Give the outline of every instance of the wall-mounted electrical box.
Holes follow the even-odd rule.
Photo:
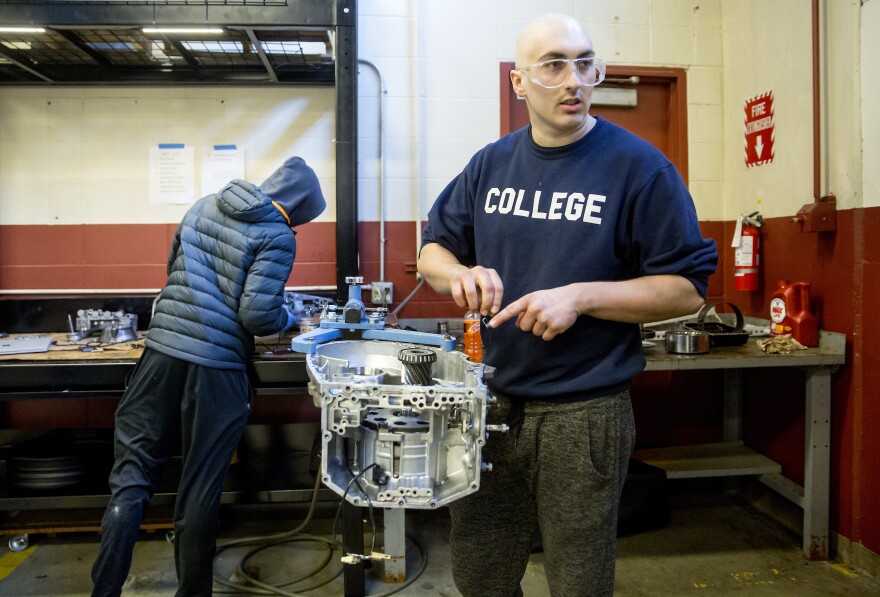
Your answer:
[[[830,232],[836,230],[836,199],[834,195],[821,196],[817,201],[804,205],[797,213],[791,222],[800,223],[802,232]]]

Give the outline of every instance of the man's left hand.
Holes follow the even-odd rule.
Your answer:
[[[516,326],[526,332],[530,332],[546,341],[551,340],[571,327],[578,317],[574,293],[565,287],[551,289],[532,292],[513,302],[503,309],[488,322],[488,327],[495,328],[516,316]]]

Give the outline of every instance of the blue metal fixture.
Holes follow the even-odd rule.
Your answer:
[[[362,276],[346,277],[345,281],[349,286],[348,300],[340,313],[337,305],[326,305],[321,313],[319,327],[293,338],[291,345],[293,351],[309,354],[314,354],[318,345],[343,338],[359,340],[379,340],[436,346],[446,351],[454,351],[456,340],[452,336],[384,327],[386,323],[387,309],[383,307],[373,308],[366,308],[361,299],[361,286],[364,280]]]

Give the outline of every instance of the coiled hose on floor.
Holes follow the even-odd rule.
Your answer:
[[[256,554],[269,548],[287,543],[304,541],[322,543],[328,547],[327,553],[319,565],[303,573],[296,579],[286,582],[284,586],[302,582],[316,575],[327,567],[333,559],[334,550],[342,554],[342,547],[337,540],[303,533],[313,518],[316,507],[321,481],[320,475],[316,475],[316,480],[308,512],[302,523],[294,529],[281,533],[241,538],[224,543],[217,548],[215,559],[224,551],[232,547],[254,545],[253,549],[246,552],[238,562],[235,575],[245,580],[247,584],[237,583],[221,578],[214,574],[214,583],[232,590],[219,590],[214,593],[221,594],[244,593],[258,595],[280,595],[288,597],[308,597],[301,592],[314,590],[331,582],[341,575],[344,569],[344,564],[328,578],[310,586],[299,588],[297,593],[286,591],[280,586],[274,586],[263,582],[250,576],[245,570],[248,561]],[[411,537],[407,537],[408,541],[414,545],[420,554],[420,563],[418,569],[403,582],[392,589],[368,597],[386,597],[401,591],[418,579],[427,567],[428,558],[425,549]]]

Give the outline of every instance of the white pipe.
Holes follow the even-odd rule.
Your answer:
[[[403,308],[416,294],[425,283],[425,279],[420,277],[418,282],[415,287],[406,298],[401,301],[398,305],[391,313],[396,316]]]
[[[413,95],[414,99],[414,126],[415,148],[414,154],[415,160],[414,166],[416,186],[415,198],[416,204],[416,260],[417,262],[422,238],[422,230],[421,223],[422,219],[421,198],[422,181],[421,176],[421,133],[422,129],[420,104],[421,100],[421,74],[423,70],[419,64],[421,55],[420,48],[420,1],[413,3],[414,10],[413,19],[415,25],[413,32],[413,55],[411,63],[411,79],[414,83],[415,87]],[[417,273],[417,278],[421,277]]]
[[[384,99],[387,92],[385,88],[384,79],[378,68],[370,61],[363,59],[359,59],[358,63],[371,67],[377,75],[379,83],[379,112],[378,123],[379,133],[378,144],[379,176],[378,183],[379,189],[380,233],[380,266],[379,281],[385,281],[385,247],[387,242],[385,230],[385,218],[384,163],[383,139],[384,135]]]
[[[820,0],[820,89],[821,99],[820,134],[822,153],[822,172],[820,180],[820,197],[831,195],[830,173],[831,163],[829,133],[831,119],[830,115],[829,40],[828,24],[829,20],[827,0]]]

